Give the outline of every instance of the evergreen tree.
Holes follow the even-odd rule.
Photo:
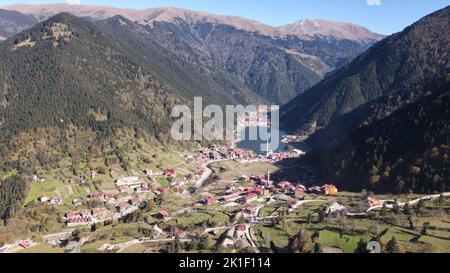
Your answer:
[[[384,202],[382,206],[382,208],[380,212],[381,217],[382,216],[386,216],[388,214],[388,210],[386,202]]]
[[[369,253],[368,249],[367,248],[367,241],[366,241],[362,238],[361,238],[358,243],[357,246],[356,250],[355,248],[355,253]]]
[[[302,227],[298,233],[292,238],[290,240],[288,248],[289,248],[290,252],[297,253],[308,253],[312,251],[313,250],[311,245],[310,238],[308,231],[304,228]]]
[[[397,241],[395,237],[394,237],[387,243],[386,248],[386,252],[389,253],[398,253],[400,252],[400,248]]]
[[[441,194],[438,199],[437,205],[438,203],[439,208],[443,208],[442,207],[445,201],[445,198],[443,194]]]
[[[410,215],[411,213],[411,209],[409,203],[410,202],[406,202],[404,206],[404,210],[403,210],[406,215]]]
[[[427,235],[428,227],[429,229],[430,224],[429,222],[425,222],[424,224],[423,222],[421,233],[422,237],[423,236]]]
[[[413,217],[410,216],[408,220],[409,222],[409,228],[412,230],[416,229],[415,228],[414,224]]]
[[[397,199],[396,198],[393,206],[393,211],[395,214],[399,214],[400,212],[400,207]]]
[[[416,214],[419,214],[417,215],[421,214],[424,206],[424,202],[422,198],[418,203],[416,207]]]

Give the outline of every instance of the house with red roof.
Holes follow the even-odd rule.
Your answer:
[[[175,233],[175,237],[179,239],[184,239],[186,237],[187,233],[183,231],[178,231]]]
[[[211,205],[215,203],[216,199],[212,196],[206,196],[204,199],[204,204],[209,205]]]
[[[137,193],[145,193],[150,191],[150,186],[146,183],[141,183],[140,187],[135,188],[134,191]]]
[[[92,223],[92,216],[90,212],[91,211],[70,211],[66,212],[66,222],[67,226],[72,227],[88,225]]]
[[[177,176],[177,173],[175,169],[168,169],[163,171],[163,175],[164,175],[168,178],[172,178]]]
[[[301,198],[305,197],[305,192],[303,190],[296,188],[293,191],[293,197],[297,198]]]
[[[297,183],[296,188],[305,192],[307,191],[307,189],[304,185],[300,184],[298,184]]]
[[[290,182],[286,181],[281,181],[283,182],[278,183],[278,185],[277,185],[280,189],[285,190],[292,188],[292,184]]]
[[[270,191],[267,189],[260,187],[256,187],[253,192],[257,194],[259,196],[264,196],[270,194]]]
[[[246,206],[242,208],[242,212],[246,214],[253,214],[254,210],[254,208],[250,205],[246,205]]]
[[[257,200],[257,196],[258,197],[256,193],[252,192],[253,193],[250,193],[244,196],[240,199],[240,203],[245,204],[245,203],[249,203]]]
[[[168,212],[164,210],[160,210],[157,216],[157,217],[161,219],[165,219],[165,218],[169,217],[169,213]]]

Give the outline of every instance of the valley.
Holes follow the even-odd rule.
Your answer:
[[[450,42],[450,6],[434,11],[397,33],[385,37],[357,24],[318,19],[306,19],[279,26],[271,26],[251,19],[176,8],[129,9],[104,6],[59,4],[2,5],[0,15],[0,253],[410,253],[450,253]],[[232,113],[232,133],[246,135],[261,128],[270,129],[272,138],[251,140],[247,137],[225,140],[221,131],[229,117],[210,109],[244,106],[260,107],[257,112]],[[177,140],[174,134],[178,107],[189,110],[181,127],[193,139]],[[197,98],[202,98],[204,105],[196,109]]]
[[[154,163],[147,163],[138,159],[130,161],[130,168],[128,172],[113,164],[108,174],[86,174],[85,179],[66,186],[55,182],[51,176],[39,177],[28,194],[26,208],[34,210],[52,210],[60,219],[40,222],[40,230],[49,230],[38,237],[35,232],[27,232],[31,237],[14,245],[6,244],[2,251],[11,252],[87,252],[145,253],[160,252],[192,253],[223,252],[272,252],[315,251],[352,253],[363,250],[361,245],[375,239],[386,244],[395,237],[401,252],[448,252],[450,232],[448,213],[450,209],[450,193],[431,195],[406,194],[402,195],[341,192],[333,186],[314,184],[314,179],[304,184],[287,181],[299,181],[284,166],[289,165],[289,161],[298,160],[298,156],[281,159],[249,159],[250,154],[226,145],[208,149],[201,149],[199,153],[192,154],[188,151],[167,150],[155,158]],[[89,215],[101,209],[107,211],[100,221],[69,216],[69,213],[88,211]],[[132,174],[139,178],[137,186],[117,186],[120,179]],[[293,241],[300,229],[305,235],[306,244],[299,251]],[[212,172],[207,177],[203,176],[207,168],[204,162],[215,162],[208,165]],[[235,153],[230,157],[223,157],[225,151]],[[58,198],[61,202],[51,202],[52,197]],[[26,234],[14,234],[19,237],[26,238]]]

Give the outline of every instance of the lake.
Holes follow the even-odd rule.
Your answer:
[[[259,133],[259,127],[246,127],[245,130],[241,130],[241,135],[245,133],[245,138],[241,136],[241,141],[237,143],[237,147],[241,149],[247,149],[252,150],[257,153],[260,154],[265,154],[266,152],[264,147],[264,150],[260,149],[262,144],[265,148],[267,143],[267,142],[263,140],[261,140],[261,137]],[[287,144],[281,142],[283,136],[288,134],[286,132],[282,130],[278,130],[279,138],[278,142],[273,144],[269,147],[269,149],[275,152],[281,152],[286,151]],[[256,130],[254,129],[258,130],[258,140],[249,140],[249,136],[250,130]],[[262,130],[267,130],[270,134],[272,129],[270,128],[264,128],[263,126]]]

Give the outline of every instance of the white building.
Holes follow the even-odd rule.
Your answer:
[[[325,210],[326,215],[330,215],[346,214],[347,212],[347,211],[346,207],[336,202],[333,202],[330,206],[326,208],[326,212]]]
[[[131,188],[137,188],[141,186],[141,182],[140,178],[136,176],[131,176],[133,177],[127,177],[121,178],[116,180],[115,183],[117,187],[122,187],[127,186]]]

